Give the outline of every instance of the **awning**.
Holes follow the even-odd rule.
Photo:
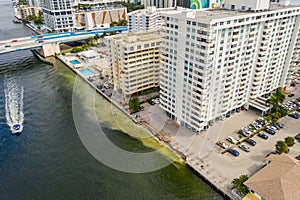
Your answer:
[[[259,200],[254,194],[250,193],[249,193],[241,200]]]

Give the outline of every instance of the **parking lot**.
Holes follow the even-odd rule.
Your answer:
[[[187,161],[200,169],[204,173],[224,188],[231,189],[231,181],[235,178],[243,174],[248,174],[250,176],[262,168],[266,162],[265,158],[270,152],[275,151],[275,145],[278,140],[284,140],[285,137],[290,136],[294,137],[296,135],[300,132],[300,119],[296,119],[286,116],[278,121],[283,124],[283,128],[277,131],[275,135],[272,135],[265,133],[269,138],[265,140],[257,136],[251,138],[256,141],[257,145],[254,146],[244,143],[251,148],[250,152],[245,152],[236,145],[232,145],[233,148],[239,151],[239,156],[236,157],[228,153],[229,152],[224,153],[224,149],[215,144],[219,141],[226,141],[226,137],[231,136],[240,140],[238,132],[239,129],[250,124],[259,117],[256,112],[248,111],[243,111],[234,114],[222,121],[217,122],[206,132],[199,134],[193,132],[186,128],[176,125],[173,121],[169,120],[165,112],[157,105],[151,105],[147,103],[144,106],[145,110],[138,113],[148,123],[158,131],[163,130],[170,136],[170,144],[176,149],[182,152],[186,155]],[[296,141],[296,144],[290,148],[289,156],[295,157],[300,154],[300,142]]]

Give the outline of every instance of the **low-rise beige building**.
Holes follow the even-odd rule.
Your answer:
[[[123,102],[127,102],[129,99],[125,98],[135,93],[137,93],[147,89],[159,86],[160,60],[161,36],[155,33],[157,30],[150,31],[141,33],[130,33],[118,35],[109,38],[110,48],[110,58],[113,76],[114,89],[122,93]]]
[[[15,17],[19,19],[24,21],[28,20],[28,17],[29,15],[38,16],[41,9],[38,7],[33,7],[25,5],[21,5],[17,7],[16,7],[14,11],[15,13]]]

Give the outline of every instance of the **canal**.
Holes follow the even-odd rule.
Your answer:
[[[76,77],[73,72],[57,60],[53,66],[42,63],[29,51],[21,51],[0,56],[0,199],[224,199],[218,193],[196,176],[183,164],[171,164],[157,171],[138,174],[122,172],[106,166],[93,157],[87,150],[80,140],[73,120],[72,103],[73,88]],[[148,152],[156,148],[157,144],[151,140],[138,140],[130,136],[136,134],[137,130],[129,120],[124,119],[116,122],[109,111],[112,106],[99,95],[96,95],[97,109],[97,116],[102,128],[111,141],[121,148],[135,152]],[[31,35],[31,31],[22,24],[12,24],[13,14],[10,0],[0,0],[0,40]],[[24,131],[18,136],[11,134],[10,128],[7,124],[8,118],[15,113],[12,105],[16,105],[22,108]],[[78,95],[79,100],[76,106],[88,109],[90,105],[86,105],[86,99]],[[15,94],[8,88],[8,82],[14,88],[19,88]],[[170,159],[167,152],[158,159],[165,160]],[[7,102],[7,93],[11,95],[10,102]],[[81,80],[80,84],[85,84]]]

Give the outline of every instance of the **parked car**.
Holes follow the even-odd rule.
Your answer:
[[[239,152],[237,150],[229,148],[229,149],[226,150],[231,154],[236,157],[239,156]]]
[[[225,149],[229,148],[229,145],[224,142],[220,141],[216,143],[221,147]]]
[[[279,126],[278,128],[276,124],[272,124],[271,123],[270,128],[276,132],[276,131],[281,129],[280,128]]]
[[[12,40],[12,42],[17,42],[19,40]]]
[[[300,139],[300,133],[298,134],[294,137],[297,141],[298,140]]]
[[[290,114],[287,116],[293,117],[291,118],[299,119],[299,117],[300,117],[298,113],[294,112]]]
[[[300,161],[300,155],[299,155],[295,157],[296,159]]]
[[[241,129],[241,130],[238,131],[238,133],[245,137],[248,137],[249,135],[249,134],[245,132],[245,131]]]
[[[268,136],[267,135],[263,133],[259,133],[258,136],[261,138],[266,140],[267,138],[268,140]]]
[[[6,45],[3,47],[7,48],[12,46],[11,45]]]
[[[275,125],[278,129],[278,130],[282,128],[283,128],[283,124],[279,123],[275,123]]]
[[[155,98],[157,99],[153,99],[152,101],[157,104],[160,102],[159,99],[160,98]]]
[[[272,129],[270,128],[265,128],[264,131],[272,135],[275,135],[276,132]]]
[[[152,100],[151,99],[148,103],[151,105],[155,105],[155,102]]]
[[[230,136],[229,135],[226,139],[230,142],[234,144],[237,144],[239,142],[237,140]]]
[[[256,144],[256,142],[252,139],[247,139],[246,142],[252,146],[255,146]]]
[[[288,97],[293,97],[294,96],[293,92],[292,94],[289,94]]]
[[[248,134],[252,134],[251,129],[250,131],[251,127],[244,127],[242,130]]]
[[[239,145],[239,147],[240,148],[246,152],[250,152],[250,147],[243,144]]]
[[[144,111],[144,106],[139,106],[139,110],[142,111]]]
[[[256,120],[256,122],[262,126],[265,126],[265,123],[261,120]]]

